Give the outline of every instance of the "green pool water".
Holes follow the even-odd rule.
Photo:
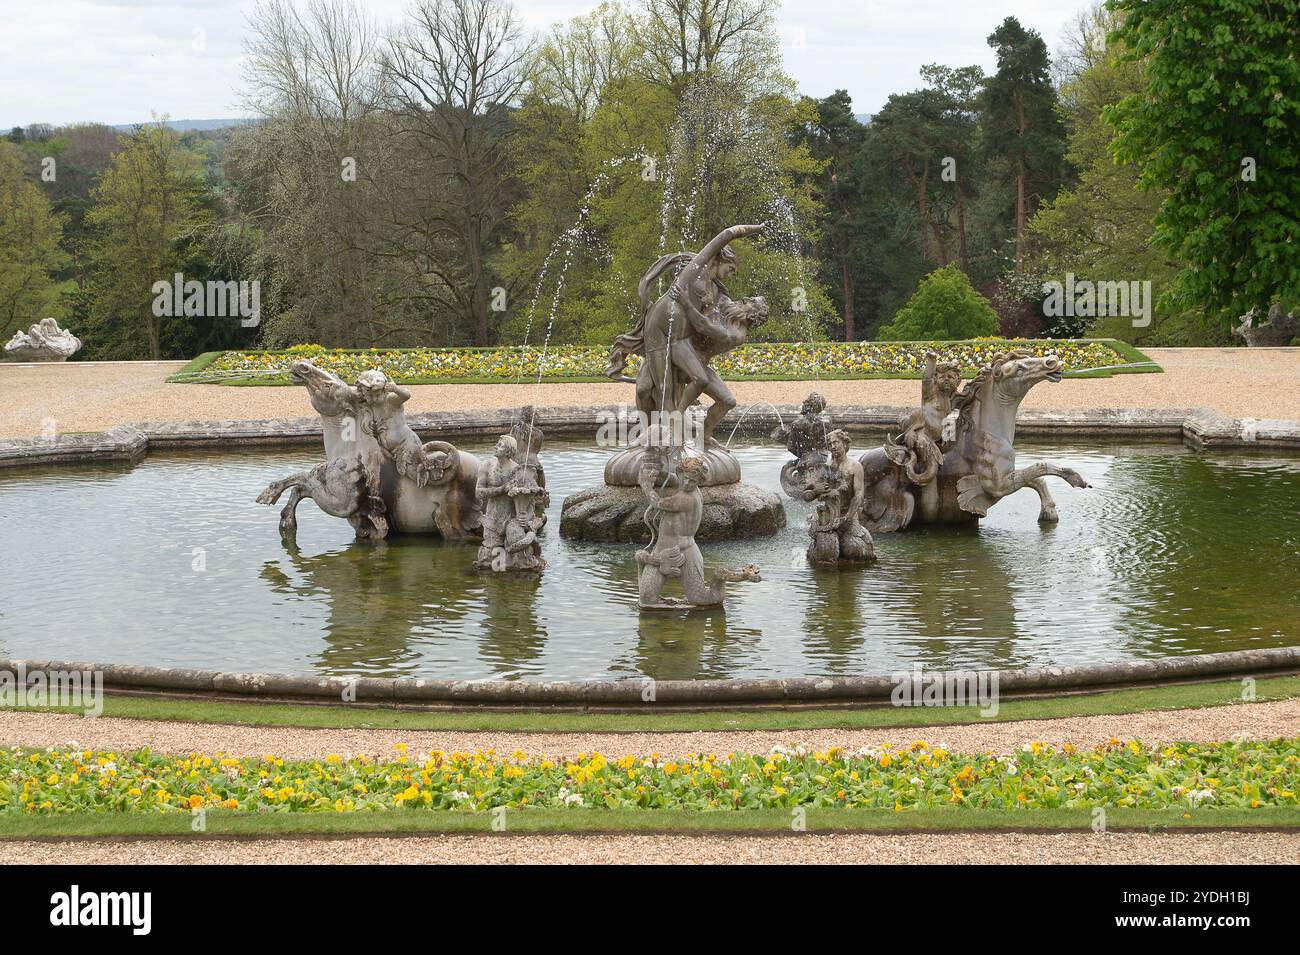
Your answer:
[[[315,449],[157,454],[132,467],[100,465],[0,472],[0,655],[254,671],[475,679],[700,678],[883,674],[921,668],[1063,665],[1294,644],[1300,631],[1300,457],[1263,454],[1200,454],[1175,445],[1124,446],[1071,444],[1025,448],[1019,463],[1048,459],[1076,468],[1095,485],[1087,491],[1054,486],[1061,514],[1058,526],[1037,525],[1037,497],[1028,490],[1002,502],[977,530],[930,529],[877,536],[878,564],[839,570],[811,569],[803,558],[805,506],[786,500],[789,526],[775,538],[704,546],[706,564],[760,564],[763,581],[733,586],[726,610],[642,614],[636,607],[634,546],[563,541],[556,530],[563,496],[598,482],[608,451],[552,440],[544,455],[553,502],[543,548],[550,565],[540,579],[484,576],[472,568],[475,545],[396,537],[380,545],[353,543],[349,526],[303,503],[296,548],[281,544],[275,510],[252,500],[268,482],[321,459]],[[760,445],[735,448],[746,480],[777,490],[784,449]]]

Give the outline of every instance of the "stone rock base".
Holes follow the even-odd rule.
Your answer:
[[[643,543],[648,541],[650,535],[643,518],[648,503],[640,488],[601,486],[569,495],[563,502],[559,531],[562,537],[590,541]],[[748,483],[738,483],[700,488],[704,503],[703,519],[696,540],[702,542],[772,536],[786,525],[786,515],[780,499],[776,494]]]

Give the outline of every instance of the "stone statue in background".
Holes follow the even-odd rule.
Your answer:
[[[791,497],[802,497],[805,487],[807,474],[826,462],[828,458],[827,436],[830,430],[830,418],[824,414],[826,406],[825,398],[819,393],[813,391],[802,403],[800,414],[787,426],[781,425],[771,434],[772,440],[785,440],[788,451],[795,457],[781,468],[780,479],[782,487]]]
[[[665,476],[655,456],[645,458],[641,483],[648,505],[647,523],[654,529],[650,546],[637,551],[639,604],[642,609],[674,609],[718,606],[724,602],[726,582],[761,581],[759,569],[751,564],[738,571],[722,568],[715,569],[710,580],[705,578],[702,554],[694,538],[702,519],[704,504],[699,488],[702,466],[698,458],[682,458],[673,475]],[[663,586],[670,577],[680,579],[685,600],[663,596]]]
[[[4,345],[6,355],[15,360],[29,362],[63,362],[82,347],[82,342],[68,330],[61,329],[54,318],[48,317],[30,327],[27,332],[16,331],[12,339]]]
[[[874,545],[870,534],[860,521],[865,489],[864,477],[861,465],[847,455],[852,441],[846,431],[834,430],[827,437],[830,459],[808,469],[805,473],[805,490],[802,496],[806,501],[815,502],[815,509],[809,520],[810,543],[807,552],[808,559],[815,563],[863,562],[875,559]]]
[[[1029,486],[1040,496],[1040,522],[1051,523],[1059,518],[1044,478],[1056,475],[1079,489],[1089,485],[1075,470],[1048,463],[1016,469],[1014,442],[1016,417],[1023,398],[1037,382],[1061,380],[1061,362],[1054,354],[1039,359],[1019,350],[998,355],[950,399],[950,410],[944,415],[943,391],[947,388],[936,365],[935,391],[931,392],[932,406],[904,419],[905,431],[888,438],[884,447],[866,453],[860,458],[865,484],[863,522],[873,533],[900,530],[914,523],[974,523],[1001,498]],[[934,449],[933,422],[940,421],[940,438]]]
[[[1289,312],[1279,304],[1274,304],[1269,308],[1266,318],[1260,319],[1256,310],[1252,310],[1242,317],[1241,323],[1233,329],[1234,334],[1244,339],[1249,347],[1272,347],[1287,346],[1294,340],[1300,337],[1300,316],[1293,312]]]
[[[362,372],[355,387],[304,359],[291,362],[288,375],[293,382],[306,386],[312,406],[321,416],[327,462],[345,461],[347,469],[364,468],[370,495],[380,498],[385,505],[386,527],[404,533],[435,533],[452,540],[478,535],[482,516],[475,495],[479,466],[477,458],[444,441],[422,442],[406,421],[404,406],[411,393],[390,381],[380,370]],[[271,485],[258,500],[269,504],[284,490],[275,491],[277,485],[286,482],[286,488],[302,483],[300,474]],[[322,510],[339,517],[352,517],[340,511],[348,495],[333,493]],[[314,486],[337,489],[341,478],[320,472]],[[290,533],[297,523],[282,516],[282,529]],[[305,489],[297,496],[320,500]],[[360,534],[357,536],[382,537],[383,533]]]
[[[500,436],[495,448],[493,460],[480,470],[476,493],[483,511],[483,540],[474,564],[480,569],[498,572],[519,571],[541,571],[545,566],[537,533],[541,525],[536,515],[536,502],[543,492],[536,481],[534,469],[518,459],[520,455],[517,440],[509,434]]]

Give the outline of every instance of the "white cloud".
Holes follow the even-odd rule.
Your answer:
[[[117,124],[147,120],[152,113],[197,119],[240,116],[242,41],[254,0],[0,0],[0,129],[36,122],[64,123],[89,119]],[[786,68],[807,94],[821,98],[839,87],[849,90],[858,112],[877,111],[890,93],[911,90],[919,83],[919,66],[929,63],[994,65],[985,38],[1007,14],[1042,33],[1053,51],[1062,27],[1088,0],[1008,0],[983,7],[945,0],[809,0],[785,5],[778,17]],[[595,7],[595,0],[516,0],[526,26],[538,31]],[[395,20],[407,6],[407,0],[367,0],[366,9],[379,21]]]

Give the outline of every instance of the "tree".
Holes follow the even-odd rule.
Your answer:
[[[53,212],[50,204],[39,188],[25,179],[18,148],[8,142],[0,141],[0,334],[7,338],[16,329],[23,329],[45,317],[61,317],[60,285],[55,275],[67,265],[68,257],[60,245],[65,218]]]
[[[1275,302],[1292,309],[1300,300],[1300,112],[1300,58],[1296,54],[1295,28],[1300,19],[1299,0],[1246,4],[1231,0],[1113,0],[1109,7],[1123,18],[1111,37],[1127,46],[1127,56],[1144,60],[1148,83],[1105,112],[1118,133],[1113,148],[1117,159],[1140,163],[1142,187],[1169,190],[1154,221],[1157,244],[1183,265],[1166,297],[1166,305],[1204,308],[1227,319],[1255,311],[1262,314]]]
[[[419,188],[419,202],[397,209],[400,240],[422,242],[430,251],[425,261],[446,292],[455,311],[472,322],[475,345],[485,346],[493,341],[492,314],[489,309],[490,260],[506,241],[516,189],[510,145],[519,130],[511,115],[523,90],[532,53],[512,8],[497,0],[420,0],[413,9],[414,21],[390,40],[383,67],[391,92],[391,109],[417,163],[407,171],[413,176],[403,184]]]
[[[383,115],[380,102],[379,35],[357,7],[333,0],[317,0],[301,9],[286,0],[260,2],[251,18],[245,65],[246,105],[265,119],[236,133],[226,167],[237,217],[218,239],[219,250],[239,271],[265,279],[268,284],[264,338],[271,345],[318,343],[333,347],[429,343],[438,315],[431,316],[422,267],[407,255],[391,254],[396,216],[390,201],[409,202],[409,182],[393,181],[398,171],[393,125]]]
[[[865,250],[859,240],[863,230],[863,147],[866,131],[853,114],[851,99],[847,91],[839,90],[816,103],[817,121],[806,133],[811,155],[826,165],[818,180],[818,198],[825,207],[825,224],[820,241],[832,261],[845,340],[852,341],[857,337],[855,309],[856,290]]]
[[[1025,30],[1015,17],[1008,17],[988,38],[988,44],[997,51],[998,69],[983,88],[985,157],[1005,160],[1014,196],[1015,263],[1018,269],[1024,256],[1027,223],[1039,201],[1052,197],[1064,179],[1064,130],[1057,109],[1057,96],[1049,75],[1049,58],[1045,43],[1037,32]]]
[[[923,279],[905,306],[896,313],[892,321],[880,330],[880,339],[903,341],[960,340],[997,335],[999,328],[998,317],[986,299],[973,288],[965,274],[953,263],[931,273]]]
[[[95,266],[90,282],[88,316],[93,329],[86,337],[95,343],[101,357],[138,357],[141,352],[156,360],[163,357],[164,329],[170,318],[154,315],[152,286],[159,281],[170,281],[176,272],[185,273],[193,261],[207,216],[202,207],[204,185],[202,158],[184,145],[178,134],[161,121],[137,128],[114,156],[93,193],[94,205],[86,219],[94,233],[92,255]]]

